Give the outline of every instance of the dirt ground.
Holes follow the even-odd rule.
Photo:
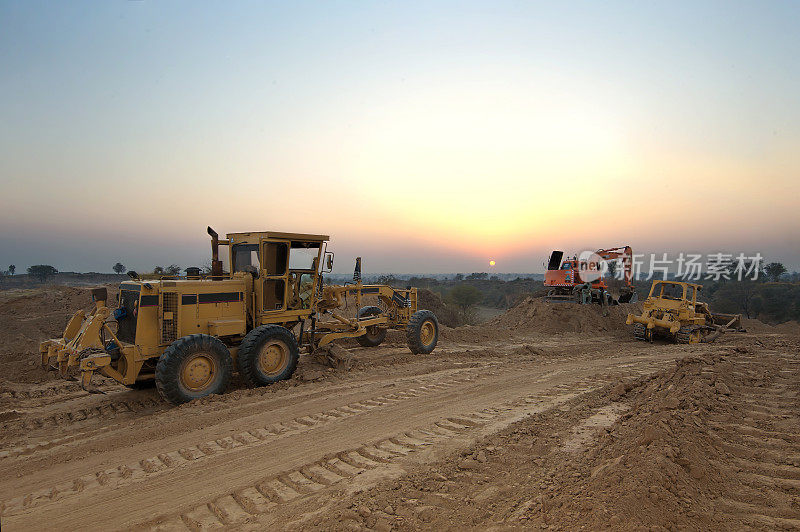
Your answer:
[[[4,370],[0,388],[0,524],[4,531],[81,528],[94,530],[317,529],[375,530],[508,529],[800,529],[800,325],[773,327],[748,320],[748,333],[726,334],[713,344],[685,345],[635,342],[623,319],[636,305],[614,307],[603,317],[599,308],[566,304],[548,305],[532,298],[481,325],[441,329],[439,346],[431,355],[411,355],[401,331],[391,331],[384,345],[371,349],[344,342],[353,359],[350,370],[327,368],[304,355],[293,379],[265,388],[249,389],[236,381],[228,393],[170,408],[154,390],[131,390],[107,380],[99,382],[104,395],[89,395],[73,383],[38,369],[37,342],[60,332],[73,311],[91,306],[86,289],[64,287],[0,291],[0,358]]]

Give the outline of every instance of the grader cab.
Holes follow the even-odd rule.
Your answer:
[[[628,314],[626,323],[633,326],[634,337],[639,340],[651,341],[658,336],[686,344],[713,342],[726,331],[743,331],[740,314],[726,314],[712,313],[706,303],[697,301],[697,296],[702,286],[694,283],[657,280],[652,283],[649,295],[644,303],[641,315]]]
[[[61,337],[40,343],[42,365],[67,377],[77,369],[83,388],[92,391],[91,378],[96,371],[132,388],[154,381],[163,398],[174,404],[225,391],[235,367],[250,385],[265,385],[292,377],[302,351],[311,352],[339,338],[355,338],[362,346],[377,346],[384,340],[387,329],[405,329],[409,348],[414,353],[431,353],[438,342],[438,321],[432,311],[418,310],[416,288],[397,289],[384,285],[363,285],[360,258],[356,262],[353,284],[325,285],[322,277],[332,269],[334,253],[326,251],[329,236],[273,232],[230,233],[223,240],[209,227],[212,244],[212,265],[210,275],[201,275],[197,268],[189,269],[185,278],[146,279],[131,271],[131,280],[121,283],[116,309],[108,308],[106,288],[92,290],[95,307],[90,313],[76,312]],[[340,311],[351,295],[359,311],[356,317],[345,317]],[[229,268],[226,272],[219,257],[219,246],[228,246]],[[361,306],[364,296],[376,296],[379,306]]]

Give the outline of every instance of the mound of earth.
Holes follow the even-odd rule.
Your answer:
[[[758,333],[800,335],[800,324],[796,321],[791,321],[775,325],[768,324],[755,319],[742,318],[742,326],[749,332]]]
[[[440,325],[444,325],[450,327],[456,327],[460,324],[460,320],[455,310],[447,306],[439,295],[427,289],[421,288],[418,291],[418,310],[430,310],[435,314]]]
[[[89,289],[55,285],[49,285],[41,288],[20,290],[15,289],[0,292],[0,357],[4,369],[3,379],[8,381],[30,383],[47,381],[54,376],[40,369],[37,357],[39,341],[61,336],[70,317],[79,309],[89,310],[92,306],[91,295]]]
[[[580,305],[576,303],[548,303],[544,299],[528,297],[507,312],[489,321],[485,326],[495,329],[508,329],[523,332],[533,332],[549,334],[573,332],[582,333],[627,332],[625,321],[629,313],[641,313],[641,303],[608,306],[608,316],[603,316],[603,308],[599,305]]]
[[[797,496],[796,480],[781,480],[797,477],[799,461],[796,433],[792,427],[797,420],[796,413],[777,417],[755,406],[768,397],[781,397],[780,402],[797,405],[797,394],[775,379],[775,373],[797,373],[780,358],[764,357],[754,364],[748,357],[735,354],[684,358],[673,368],[633,385],[620,383],[611,393],[613,399],[628,395],[629,412],[602,437],[596,447],[586,451],[583,460],[573,464],[564,461],[554,477],[560,479],[543,504],[551,523],[573,518],[584,508],[605,509],[587,514],[579,523],[593,529],[609,524],[628,528],[658,526],[674,529],[735,529],[753,526],[770,528],[800,522],[800,500]],[[542,513],[542,507],[530,513]]]

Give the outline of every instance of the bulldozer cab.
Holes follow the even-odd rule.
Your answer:
[[[699,285],[684,282],[666,281],[654,281],[651,287],[648,299],[657,300],[657,305],[669,308],[677,308],[685,303],[694,307],[696,304],[696,296]]]

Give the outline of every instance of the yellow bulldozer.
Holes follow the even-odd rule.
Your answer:
[[[290,378],[297,365],[301,351],[311,352],[339,338],[355,338],[362,346],[377,347],[385,338],[387,329],[405,329],[409,349],[414,353],[431,353],[438,342],[438,318],[430,311],[417,309],[417,288],[396,289],[390,286],[362,284],[360,257],[356,261],[353,282],[341,285],[325,285],[322,276],[332,270],[334,253],[327,251],[327,235],[272,232],[229,233],[223,240],[210,228],[212,255],[210,274],[201,275],[199,268],[188,268],[186,277],[150,279],[129,271],[130,281],[121,282],[116,309],[109,308],[106,287],[92,290],[95,307],[91,312],[78,311],[68,323],[62,337],[40,343],[41,364],[68,378],[78,371],[83,389],[98,391],[90,382],[95,371],[130,387],[142,387],[153,383],[166,401],[177,404],[226,390],[235,367],[248,383],[257,387]],[[345,317],[340,310],[352,295],[358,312],[356,317]],[[224,271],[218,247],[228,246],[229,271]],[[379,306],[361,306],[364,296],[375,296]]]
[[[706,303],[696,301],[698,292],[702,289],[702,285],[686,282],[657,280],[652,283],[648,298],[644,301],[642,315],[628,314],[626,323],[633,326],[633,334],[636,339],[652,342],[655,337],[667,338],[679,343],[689,344],[714,342],[725,331],[735,331],[744,332],[741,321],[741,314],[726,314],[712,313]]]

